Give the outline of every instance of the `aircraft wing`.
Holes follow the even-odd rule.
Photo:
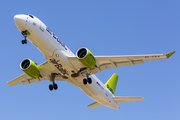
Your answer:
[[[137,64],[141,64],[145,62],[144,61],[152,60],[163,59],[169,58],[171,55],[175,53],[175,51],[172,52],[167,54],[161,54],[145,55],[133,55],[127,56],[129,55],[125,56],[95,56],[96,62],[97,60],[98,67],[94,67],[94,68],[89,70],[89,72],[91,75],[99,72],[100,73],[102,73],[100,72],[104,70],[106,69],[113,68],[117,69],[119,67],[132,65],[133,67]],[[69,60],[74,66],[77,70],[81,70],[79,69],[86,67],[75,57],[70,57],[68,58]],[[86,72],[82,73],[81,73],[85,78],[86,76]]]
[[[13,86],[18,84],[22,84],[21,83],[30,85],[32,83],[36,82],[40,83],[40,81],[46,80],[50,80],[50,77],[51,73],[55,73],[53,71],[55,70],[50,66],[48,62],[44,62],[44,63],[38,66],[40,70],[40,73],[42,77],[37,77],[39,78],[34,79],[30,77],[26,74],[24,74],[12,80],[7,82],[7,83],[9,86]],[[61,77],[63,76],[58,75],[57,74],[55,80],[63,81],[65,80]]]

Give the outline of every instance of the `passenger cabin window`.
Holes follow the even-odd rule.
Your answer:
[[[28,15],[32,18],[35,18],[31,15]]]

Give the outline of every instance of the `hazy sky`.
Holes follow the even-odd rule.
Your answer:
[[[0,70],[1,77],[0,84],[0,120],[89,120],[180,120],[180,94],[180,72],[179,68],[180,52],[180,44],[179,40],[180,36],[180,0],[117,0],[113,1],[103,0],[68,0],[64,1],[60,0],[57,1],[53,0],[45,1],[32,0],[28,1],[20,0],[5,0],[0,2],[0,28],[1,37],[0,42],[0,61],[1,65]],[[106,107],[102,107],[91,109],[86,107],[94,101],[85,94],[77,87],[67,82],[56,82],[59,87],[57,91],[49,91],[49,81],[42,81],[41,84],[34,83],[29,86],[22,84],[10,87],[5,83],[24,73],[19,67],[20,63],[23,59],[28,58],[39,64],[43,63],[46,60],[41,52],[29,41],[27,45],[22,45],[21,41],[23,37],[15,25],[13,18],[17,14],[31,14],[37,17],[47,25],[58,37],[64,43],[75,53],[81,47],[87,47],[95,55],[132,55],[155,54],[165,54],[175,50],[176,52],[171,58],[162,60],[148,61],[143,64],[135,65],[135,69],[132,66],[120,67],[117,72],[114,68],[102,71],[102,75],[96,74],[99,79],[104,83],[110,78],[113,73],[117,73],[119,77],[115,96],[141,96],[145,98],[145,101],[126,103],[119,104],[120,110],[116,110]]]

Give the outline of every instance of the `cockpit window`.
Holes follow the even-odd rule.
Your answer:
[[[32,18],[35,18],[31,15],[28,15]]]

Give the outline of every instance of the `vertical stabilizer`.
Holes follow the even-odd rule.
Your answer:
[[[115,92],[118,79],[118,76],[115,72],[107,82],[105,85],[112,93],[114,96]]]

